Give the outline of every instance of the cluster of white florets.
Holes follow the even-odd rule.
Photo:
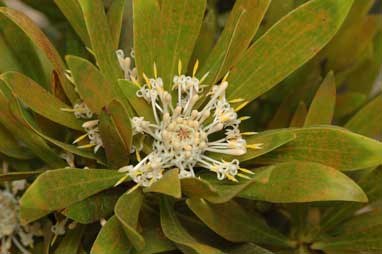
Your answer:
[[[79,148],[89,148],[94,147],[94,153],[96,153],[102,146],[103,148],[103,142],[100,133],[98,125],[99,124],[99,120],[94,120],[93,118],[94,114],[84,102],[80,103],[78,103],[74,105],[73,109],[63,109],[61,110],[73,112],[76,118],[84,120],[88,120],[87,121],[83,123],[82,127],[86,133],[78,138],[72,143],[75,144],[88,137],[89,143],[85,145],[79,146]]]
[[[219,180],[227,179],[235,181],[240,170],[249,171],[240,168],[238,160],[227,161],[214,159],[207,153],[223,154],[237,156],[245,154],[247,150],[247,145],[240,132],[239,127],[241,120],[226,98],[225,93],[228,83],[225,79],[218,85],[212,87],[211,92],[207,94],[208,98],[201,110],[197,110],[195,106],[203,93],[203,87],[202,82],[205,77],[200,80],[194,76],[177,75],[173,79],[173,88],[177,97],[177,103],[173,107],[173,97],[171,93],[165,90],[162,79],[157,77],[153,79],[146,78],[146,83],[137,92],[137,96],[144,99],[151,105],[155,122],[151,122],[142,117],[132,117],[132,123],[134,134],[147,134],[153,138],[152,152],[145,157],[135,166],[131,165],[121,168],[120,171],[125,172],[139,185],[148,186],[162,177],[164,171],[168,169],[179,168],[179,178],[195,177],[195,167],[205,168],[216,173]],[[211,135],[218,133],[218,138],[213,140]],[[236,100],[241,102],[244,100]]]
[[[41,232],[40,225],[36,223],[29,225],[24,226],[20,225],[18,218],[19,205],[18,200],[16,196],[19,191],[24,189],[26,184],[25,180],[12,181],[11,187],[8,184],[6,189],[0,190],[0,254],[11,254],[11,250],[12,246],[18,249],[21,253],[25,254],[29,254],[28,247],[33,247],[34,239],[33,241],[34,236],[41,236]]]
[[[134,81],[137,80],[137,70],[134,66],[133,68],[134,51],[131,52],[130,57],[125,56],[125,54],[123,50],[117,50],[116,52],[120,66],[124,73],[124,78],[128,80]]]

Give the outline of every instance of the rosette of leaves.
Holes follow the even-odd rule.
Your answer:
[[[198,174],[198,178],[179,179],[176,170],[168,170],[161,179],[148,187],[136,189],[136,184],[117,170],[123,166],[136,163],[136,156],[130,153],[132,145],[138,142],[133,134],[130,120],[134,115],[150,118],[151,106],[136,96],[136,86],[124,78],[115,51],[126,42],[120,39],[125,1],[114,0],[106,14],[102,1],[94,0],[63,1],[55,0],[57,4],[94,57],[87,59],[76,56],[66,56],[67,67],[56,50],[42,32],[23,15],[13,10],[0,8],[1,25],[11,31],[5,34],[9,47],[16,47],[8,41],[20,42],[19,48],[29,52],[21,57],[33,64],[10,62],[1,77],[2,121],[5,130],[13,134],[18,145],[24,147],[49,169],[36,179],[21,199],[20,217],[25,224],[54,213],[59,221],[66,217],[78,224],[55,242],[50,252],[58,253],[179,253],[312,253],[316,250],[332,253],[351,251],[357,253],[367,250],[380,250],[379,245],[366,244],[358,248],[332,246],[332,242],[344,242],[338,236],[353,227],[351,223],[359,225],[372,221],[368,232],[375,233],[373,227],[379,225],[374,217],[375,205],[366,206],[363,219],[352,215],[365,205],[354,204],[367,202],[368,187],[361,180],[380,172],[372,169],[382,164],[382,143],[339,127],[331,126],[336,98],[333,73],[329,73],[321,83],[307,113],[301,108],[293,115],[291,128],[264,130],[246,139],[248,144],[263,144],[262,149],[252,150],[236,158],[255,174],[236,183],[217,180],[215,173]],[[348,14],[353,2],[348,0],[312,0],[287,14],[261,36],[255,37],[258,27],[270,4],[268,0],[247,0],[237,1],[218,40],[210,45],[210,52],[206,51],[199,32],[206,28],[205,1],[137,0],[132,2],[134,51],[139,83],[145,83],[143,73],[150,77],[161,76],[166,86],[170,86],[180,61],[191,76],[195,59],[200,59],[200,69],[194,74],[200,78],[208,71],[207,84],[218,84],[229,70],[227,94],[228,99],[251,102],[268,92],[313,57],[332,39]],[[64,108],[70,108],[80,102],[85,102],[100,122],[103,147],[97,154],[70,143],[83,133],[82,122]],[[350,213],[336,215],[337,207],[327,208],[322,203],[293,205],[287,203],[305,203],[318,201],[338,201],[341,209]],[[326,224],[317,223],[315,214],[325,210],[328,217]],[[59,155],[64,152],[75,155],[70,161],[74,167],[66,168],[66,162]],[[143,153],[149,153],[151,145],[150,139],[145,139]],[[318,226],[323,230],[312,229],[298,217]],[[74,80],[74,86],[64,73],[68,67]],[[352,201],[351,210],[339,201]],[[246,127],[256,126],[256,116]],[[100,227],[98,221],[105,219],[107,223]],[[354,180],[346,174],[355,171]],[[122,178],[124,183],[114,187]],[[258,201],[268,202],[264,207]],[[360,237],[353,233],[353,240]]]

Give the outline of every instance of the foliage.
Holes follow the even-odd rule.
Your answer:
[[[35,1],[24,0],[48,17],[62,38],[47,35],[24,14],[6,7],[0,7],[0,157],[11,169],[0,175],[1,189],[11,181],[26,179],[29,185],[20,200],[20,222],[26,224],[37,221],[44,225],[44,234],[35,241],[32,253],[77,254],[232,253],[309,254],[382,253],[382,233],[381,213],[382,191],[381,95],[373,86],[381,66],[382,52],[382,15],[369,13],[373,0],[237,0],[226,16],[217,8],[219,1],[195,0],[75,0]],[[227,162],[239,160],[241,173],[232,178],[217,179],[217,173],[196,167],[196,177],[179,178],[182,168],[166,169],[160,179],[145,186],[125,172],[127,165],[138,165],[154,148],[156,140],[143,132],[137,133],[133,117],[142,117],[152,123],[156,121],[155,107],[137,94],[150,78],[162,77],[164,89],[174,96],[173,77],[182,74],[202,80],[206,85],[194,107],[200,110],[211,100],[207,92],[228,81],[226,96],[240,118],[240,133],[255,134],[244,138],[248,148],[245,154],[220,154],[213,151],[206,153],[211,159]],[[133,49],[133,58],[121,56],[121,51],[128,55]],[[74,113],[91,113],[89,118]]]

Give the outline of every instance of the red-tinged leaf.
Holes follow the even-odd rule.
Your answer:
[[[365,106],[361,109],[346,123],[345,128],[360,134],[379,139],[381,138],[382,130],[382,116],[381,112],[382,106],[382,94],[376,97]]]
[[[133,17],[134,21],[133,24],[135,60],[139,75],[139,79],[143,73],[151,77],[155,76],[154,75],[153,68],[154,63],[157,62],[157,39],[160,35],[160,26],[157,24],[160,24],[160,11],[159,2],[156,0],[133,0]]]
[[[294,114],[290,123],[290,127],[303,127],[306,117],[308,110],[307,112],[307,108],[304,102],[302,100],[297,107],[297,108]]]
[[[56,210],[60,210],[70,206],[75,203],[85,199],[95,194],[111,187],[125,175],[114,170],[90,169],[74,169],[66,168],[64,169],[49,170],[39,176],[23,195],[20,201],[20,217],[23,223],[28,223],[38,219]]]
[[[308,162],[287,162],[271,166],[273,169],[268,182],[264,184],[253,184],[238,195],[241,197],[256,200],[260,200],[277,203],[305,202],[322,201],[332,201],[339,200],[344,201],[367,202],[367,196],[357,184],[344,174],[337,170],[321,164]]]
[[[86,26],[90,40],[91,48],[94,53],[99,67],[105,78],[110,80],[110,82],[117,82],[118,78],[122,78],[122,71],[118,62],[116,52],[117,48],[114,47],[110,29],[105,12],[104,7],[103,1],[99,0],[78,0],[81,7]]]
[[[5,8],[0,8],[0,14],[3,15],[19,26],[35,44],[38,48],[42,50],[51,63],[59,78],[61,84],[64,90],[66,95],[71,102],[74,103],[79,99],[73,87],[70,83],[65,76],[65,67],[63,62],[59,54],[49,40],[32,20],[23,14],[17,11],[11,9]]]
[[[270,244],[274,246],[285,247],[290,247],[291,243],[286,237],[269,227],[260,215],[252,213],[248,213],[243,207],[232,201],[221,204],[212,204],[200,199],[188,199],[187,204],[190,209],[210,228],[227,240],[234,242],[252,242],[260,244]]]
[[[374,167],[382,164],[382,160],[381,156],[382,150],[382,143],[357,134],[353,133],[341,128],[332,126],[324,126],[320,127],[313,127],[297,129],[289,129],[291,132],[296,134],[296,138],[292,141],[269,153],[255,159],[254,163],[271,164],[279,162],[298,161],[307,161],[320,163],[343,171],[362,169]]]
[[[206,0],[181,0],[177,1],[169,0],[161,0],[160,19],[160,32],[156,49],[158,72],[160,77],[162,77],[165,87],[169,89],[172,85],[173,76],[178,73],[178,64],[181,60],[184,69],[187,69],[192,52],[199,34],[206,5]]]
[[[73,56],[67,56],[66,58],[74,80],[78,89],[79,93],[86,104],[90,108],[92,112],[99,114],[103,107],[109,104],[115,96],[116,92],[113,86],[113,82],[111,82],[105,78],[105,77],[92,63],[85,59],[79,57]]]
[[[311,104],[305,120],[304,126],[318,125],[323,124],[331,124],[333,118],[335,106],[336,96],[336,86],[333,73],[329,72],[326,77],[322,83],[313,100]]]
[[[149,187],[144,189],[144,192],[153,192],[165,194],[171,196],[175,198],[181,198],[181,184],[179,178],[179,170],[177,169],[171,169],[164,174],[162,178],[155,182]]]
[[[162,196],[160,204],[160,214],[162,230],[166,237],[176,243],[187,247],[193,251],[199,254],[223,254],[223,252],[217,249],[200,242],[190,235],[181,224],[175,213],[173,206],[168,198]]]
[[[68,21],[69,21],[73,28],[84,43],[85,45],[89,47],[90,45],[90,40],[86,29],[86,25],[83,16],[81,8],[77,0],[54,0],[55,3],[61,11],[65,16]]]
[[[131,251],[132,247],[127,238],[123,229],[123,227],[116,217],[117,216],[112,216],[102,228],[95,241],[93,245],[91,250],[91,254],[125,254]]]
[[[70,107],[55,97],[46,90],[29,78],[20,73],[14,72],[8,72],[1,75],[0,79],[4,80],[10,87],[13,93],[34,111],[39,114],[54,122],[58,123],[64,126],[77,130],[82,130],[81,123],[71,112],[65,112],[61,109],[70,108]]]
[[[109,24],[112,37],[112,40],[114,48],[119,48],[119,44],[122,30],[123,16],[125,10],[126,0],[114,0],[109,8],[107,15],[108,21]]]
[[[277,23],[251,46],[237,63],[232,71],[229,79],[230,85],[227,90],[228,99],[241,98],[251,101],[255,99],[273,87],[306,62],[319,52],[321,48],[325,46],[338,30],[347,14],[353,2],[352,0],[312,0],[296,9],[283,18]]]
[[[243,54],[250,44],[257,31],[267,9],[271,1],[269,0],[238,0],[235,4],[226,23],[223,31],[218,41],[199,72],[201,77],[208,72],[209,74],[206,80],[206,84],[214,84],[225,75],[228,71],[237,61]]]
[[[140,189],[138,189],[130,193],[129,191],[121,196],[117,202],[115,209],[115,215],[121,223],[127,237],[130,241],[134,248],[138,250],[142,250],[145,246],[145,241],[141,234],[137,230],[140,211],[143,203],[144,196]]]

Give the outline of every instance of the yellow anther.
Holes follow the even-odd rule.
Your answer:
[[[200,84],[203,83],[208,76],[209,74],[209,72],[208,72],[205,74],[204,75],[200,80],[199,82]]]
[[[248,136],[254,135],[258,133],[256,132],[242,132],[241,135]]]
[[[97,145],[95,144],[86,144],[88,145],[78,146],[79,149],[84,149],[91,148]]]
[[[236,98],[238,99],[233,99],[228,102],[231,104],[236,103],[240,103],[245,101],[245,99],[241,98]]]
[[[182,63],[180,59],[179,58],[178,65],[178,75],[180,76],[182,73]]]
[[[143,77],[146,83],[150,89],[152,88],[151,85],[149,78],[147,77],[145,73],[143,73]]]
[[[248,116],[243,116],[238,119],[241,121],[243,121],[248,120],[252,117]]]
[[[246,147],[250,149],[255,149],[255,150],[263,148],[261,146],[264,144],[247,144]]]
[[[236,178],[228,174],[225,174],[228,179],[234,182],[239,182]]]
[[[157,78],[158,76],[157,67],[155,62],[154,61],[153,67],[154,73],[154,77]]]
[[[129,176],[130,175],[127,175],[123,176],[121,179],[120,178],[114,186],[115,187],[119,185],[125,181]]]
[[[255,173],[247,169],[243,168],[239,168],[239,170],[245,173],[250,174],[255,174]]]
[[[194,78],[195,76],[199,66],[199,60],[197,59],[194,65],[193,70],[193,74],[192,74]]]
[[[129,190],[126,194],[127,195],[131,193],[140,187],[140,184],[138,184],[136,185]]]
[[[223,78],[221,83],[225,82],[227,80],[230,73],[231,72],[227,72]]]
[[[75,144],[86,138],[88,136],[87,132],[86,134],[82,135],[75,140],[74,139],[73,144]]]
[[[249,104],[249,101],[246,101],[244,102],[238,106],[235,110],[237,113],[239,111]]]
[[[55,243],[58,237],[57,233],[56,235],[55,233],[51,241],[50,246],[53,246]]]
[[[72,108],[60,108],[61,111],[68,112],[76,112],[76,110]]]
[[[238,172],[237,176],[245,179],[251,180],[252,178],[246,175],[239,173]]]
[[[136,157],[139,163],[141,161],[141,157],[139,152],[136,148],[135,153],[136,151]]]

